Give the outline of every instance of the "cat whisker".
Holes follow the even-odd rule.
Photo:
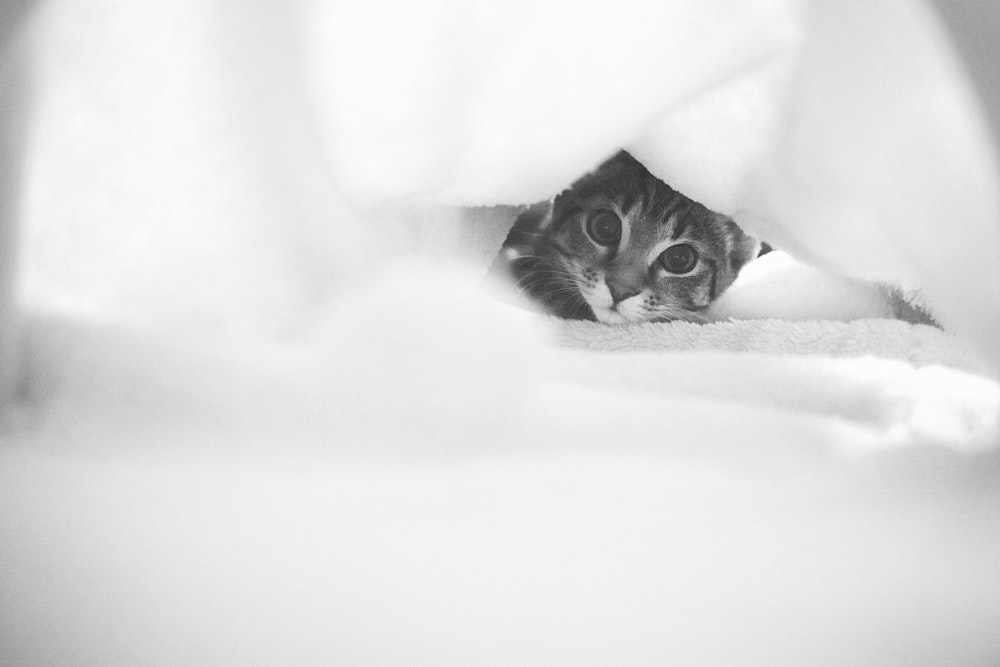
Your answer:
[[[536,286],[544,281],[561,282],[566,282],[565,280],[561,281],[559,280],[566,277],[554,272],[534,272],[524,276],[513,284],[515,288],[532,285]]]
[[[732,255],[731,248],[753,245],[731,219],[711,211],[660,181],[626,151],[621,151],[590,174],[585,175],[551,201],[521,210],[510,231],[502,255],[512,287],[519,293],[541,303],[558,316],[596,319],[596,315],[586,299],[591,290],[606,291],[600,283],[609,272],[609,283],[619,279],[634,280],[638,277],[651,296],[639,307],[625,308],[636,321],[708,321],[703,313],[687,307],[694,297],[708,291],[710,302],[730,285],[739,269],[749,259]],[[711,270],[694,272],[693,268],[703,264]],[[647,266],[637,265],[646,257]]]
[[[559,297],[571,297],[578,298],[579,296],[578,290],[573,286],[568,286],[554,289],[549,288],[545,290],[545,294],[554,298]],[[527,286],[518,292],[523,295],[530,294],[531,291],[540,285],[536,284],[534,285]]]

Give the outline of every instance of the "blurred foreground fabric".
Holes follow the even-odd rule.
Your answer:
[[[4,415],[0,455],[0,664],[988,664],[1000,658],[1000,457],[998,174],[990,135],[955,51],[930,7],[914,2],[624,2],[615,6],[554,2],[201,2],[169,3],[41,1],[13,41],[25,82],[19,280],[24,381],[18,402]],[[549,196],[621,145],[665,179],[801,259],[855,281],[882,280],[920,289],[947,331],[885,319],[853,319],[853,287],[816,303],[808,283],[731,303],[747,321],[614,328],[556,322],[495,301],[481,280],[519,205]]]

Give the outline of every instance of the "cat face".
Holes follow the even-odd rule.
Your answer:
[[[758,242],[741,231],[731,219],[716,213],[671,189],[623,151],[578,181],[552,201],[549,215],[541,220],[533,247],[537,271],[549,277],[532,291],[558,313],[567,316],[585,317],[588,310],[596,320],[607,323],[677,320],[703,321],[706,308],[732,283],[742,265],[757,255]]]

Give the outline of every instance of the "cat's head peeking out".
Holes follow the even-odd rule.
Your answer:
[[[548,202],[535,205],[520,215],[505,243],[501,259],[518,288],[560,317],[595,320],[611,324],[630,322],[679,320],[704,321],[707,308],[735,279],[742,265],[758,255],[759,241],[745,234],[730,218],[711,211],[660,181],[628,153],[621,151]]]

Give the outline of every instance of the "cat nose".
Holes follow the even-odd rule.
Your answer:
[[[641,286],[634,284],[619,282],[609,277],[606,282],[612,297],[614,305],[624,300],[636,295],[641,291]]]

